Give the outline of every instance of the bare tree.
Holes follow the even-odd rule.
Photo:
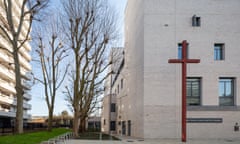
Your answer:
[[[67,1],[63,1],[65,16],[68,18],[68,22],[65,26],[69,43],[70,46],[74,55],[74,63],[72,74],[72,87],[66,87],[66,92],[73,108],[74,115],[73,126],[74,135],[78,137],[79,125],[81,122],[81,127],[83,127],[85,119],[88,115],[89,111],[91,111],[91,107],[94,103],[95,97],[102,90],[101,85],[104,80],[109,74],[103,74],[112,62],[108,62],[106,56],[106,52],[108,52],[109,44],[116,38],[117,34],[116,21],[114,12],[108,6],[106,0],[69,0]],[[84,131],[84,128],[80,129]]]
[[[44,87],[45,100],[48,108],[48,131],[52,131],[52,124],[54,108],[56,96],[59,89],[64,81],[66,75],[69,67],[69,65],[65,59],[68,55],[67,50],[64,46],[64,39],[62,36],[63,32],[62,32],[60,27],[59,20],[57,16],[51,15],[48,20],[47,19],[45,23],[42,23],[42,28],[41,30],[39,25],[38,27],[39,31],[37,31],[36,45],[36,49],[35,50],[38,56],[38,60],[35,60],[40,64],[41,70],[41,76],[35,77],[35,81],[36,80],[41,83]]]
[[[13,56],[14,62],[13,62],[15,73],[15,79],[16,83],[15,90],[16,88],[17,106],[15,126],[15,132],[20,133],[24,132],[23,131],[23,93],[24,95],[23,87],[21,81],[22,77],[21,79],[19,56],[19,49],[23,47],[25,43],[29,41],[30,37],[29,36],[33,20],[38,19],[37,16],[40,10],[47,6],[48,0],[22,0],[18,1],[14,0],[0,0],[0,7],[1,11],[0,18],[0,36],[6,40],[8,42],[10,46],[0,46],[0,48],[8,53]],[[27,31],[25,32],[27,33],[22,33],[23,30]]]

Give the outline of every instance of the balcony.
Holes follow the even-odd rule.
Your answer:
[[[31,57],[28,51],[26,51],[30,49],[30,47],[29,49],[30,45],[26,44],[21,48],[20,47],[20,52],[23,56],[25,58],[30,61],[31,59]]]
[[[10,96],[0,96],[0,101],[1,103],[5,103],[11,105],[13,104],[14,100],[15,99],[8,97]]]
[[[12,117],[16,117],[16,112],[8,110],[9,109],[4,109],[0,108],[0,114],[1,116]],[[30,119],[31,117],[31,115],[26,113],[24,113],[23,116],[24,119]]]
[[[31,104],[29,104],[25,102],[24,101],[23,108],[24,109],[31,110],[32,107]]]
[[[30,71],[31,71],[31,67],[30,63],[26,61],[23,57],[19,55],[19,60],[23,67]]]
[[[23,116],[24,119],[31,119],[31,115],[30,114],[24,113]]]
[[[28,72],[22,68],[20,70],[21,76],[27,80],[31,80],[32,78],[32,76],[30,72]]]
[[[13,61],[13,59],[8,56],[5,52],[1,50],[0,53],[0,60],[1,62],[12,63]]]
[[[23,109],[31,110],[30,109],[32,108],[31,104],[28,104],[25,100],[23,103]],[[13,105],[16,106],[17,104],[17,99],[15,98],[13,102]]]
[[[16,113],[8,110],[9,109],[6,109],[0,108],[0,114],[1,116],[12,117],[16,117]]]
[[[25,89],[30,90],[31,89],[31,85],[28,83],[29,82],[23,79],[22,80],[22,85]]]
[[[0,89],[6,92],[15,94],[16,93],[15,86],[13,84],[9,83],[7,83],[7,82],[0,79]]]
[[[7,39],[4,39],[1,35],[0,40],[0,45],[1,45],[6,48],[8,48],[11,52],[12,50],[12,48],[8,46],[11,44],[7,43],[9,42],[5,40]]]
[[[23,95],[26,100],[31,100],[31,98],[32,98],[30,94],[25,92],[24,95]]]
[[[11,81],[14,82],[15,81],[15,77],[14,73],[10,70],[9,70],[5,67],[0,65],[0,72],[1,76],[0,77],[2,77],[6,78]]]

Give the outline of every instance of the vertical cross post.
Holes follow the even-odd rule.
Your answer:
[[[187,109],[186,111],[187,104],[186,89],[187,91],[186,86],[187,69],[187,63],[200,63],[200,59],[188,59],[187,56],[187,42],[185,39],[182,43],[182,58],[180,59],[169,59],[168,63],[181,63],[182,65],[182,142],[186,142],[186,138],[187,136],[186,132],[187,134],[186,125],[186,121]]]

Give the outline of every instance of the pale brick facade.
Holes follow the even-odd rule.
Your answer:
[[[181,66],[178,64],[169,64],[168,59],[178,57],[178,44],[187,39],[189,45],[188,54],[189,58],[201,59],[200,64],[189,64],[187,69],[188,77],[198,79],[197,90],[194,83],[188,86],[190,95],[197,91],[198,99],[197,103],[194,99],[194,104],[188,105],[187,117],[190,120],[200,120],[197,122],[187,123],[187,134],[188,138],[238,138],[240,133],[234,130],[234,125],[240,122],[240,97],[239,93],[240,73],[240,52],[239,48],[240,28],[240,1],[238,0],[178,0],[129,0],[125,12],[125,65],[121,73],[113,86],[114,90],[123,78],[125,88],[116,95],[117,107],[117,133],[122,135],[123,123],[124,121],[126,126],[126,136],[130,129],[130,136],[144,138],[181,138]],[[199,26],[193,25],[193,16],[198,17]],[[219,95],[225,95],[224,100]],[[221,57],[217,57],[220,52]],[[207,122],[202,122],[204,118]],[[230,83],[224,80],[232,81]],[[195,92],[190,94],[191,90]],[[212,120],[213,117],[216,121]]]

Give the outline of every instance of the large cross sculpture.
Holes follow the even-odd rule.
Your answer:
[[[168,63],[181,63],[182,65],[182,142],[186,142],[186,112],[187,114],[186,108],[187,104],[186,103],[187,98],[186,95],[186,85],[187,69],[187,63],[200,63],[200,59],[188,59],[187,56],[187,42],[185,39],[182,43],[182,59],[169,59]]]

